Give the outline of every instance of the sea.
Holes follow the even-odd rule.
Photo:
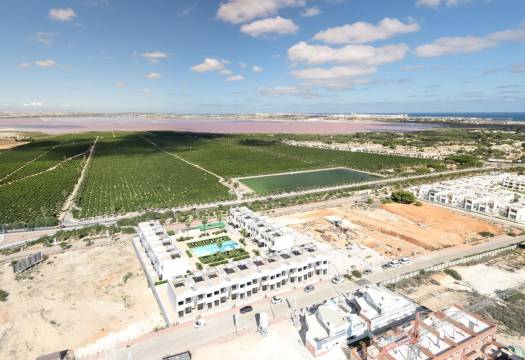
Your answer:
[[[449,113],[407,113],[407,115],[414,117],[437,117],[444,118],[442,117],[453,118],[478,119],[500,121],[521,121],[525,122],[525,112],[451,112]]]

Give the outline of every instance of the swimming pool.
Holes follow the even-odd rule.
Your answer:
[[[198,257],[206,256],[209,255],[214,254],[218,252],[224,252],[235,249],[240,248],[239,244],[232,240],[229,240],[222,243],[220,247],[215,243],[194,248],[190,250]]]

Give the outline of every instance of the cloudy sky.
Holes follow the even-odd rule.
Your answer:
[[[0,111],[149,111],[188,113],[291,112],[388,112],[525,111],[525,0],[147,0],[79,0],[75,1],[33,0],[1,0],[0,5]]]

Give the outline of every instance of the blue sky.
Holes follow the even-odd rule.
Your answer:
[[[79,0],[75,1],[3,0],[0,4],[0,43],[3,49],[0,58],[0,111],[133,111],[191,113],[315,112],[386,112],[525,111],[525,2],[521,0],[224,0]]]

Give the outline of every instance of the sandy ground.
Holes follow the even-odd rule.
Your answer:
[[[487,296],[501,304],[506,304],[501,300],[496,300],[495,291],[500,290],[514,289],[523,292],[525,291],[525,270],[522,265],[525,261],[525,251],[511,253],[497,258],[491,259],[483,263],[467,266],[458,266],[453,268],[461,275],[462,280],[458,281],[443,272],[435,273],[422,280],[412,280],[411,285],[397,290],[419,303],[435,311],[441,310],[455,304],[468,308],[474,304],[481,304]],[[518,334],[507,331],[504,323],[492,318],[483,311],[479,314],[498,325],[497,338],[505,344],[512,344],[525,347],[525,337]],[[525,299],[515,304],[520,307],[525,309]],[[519,318],[514,311],[509,310],[508,316]]]
[[[135,253],[129,242],[117,242],[107,246],[68,252],[52,256],[45,262],[16,279],[9,264],[0,267],[1,288],[9,292],[8,302],[0,303],[0,359],[31,359],[41,354],[63,349],[77,349],[118,332],[147,332],[162,324],[162,319],[153,296],[150,291]]]
[[[487,222],[482,220],[445,209],[427,204],[420,206],[396,204],[387,204],[379,206],[344,206],[306,212],[280,217],[279,221],[336,246],[342,247],[349,239],[374,249],[384,255],[392,257],[407,256],[426,253],[442,248],[484,241],[478,233],[484,231],[488,231],[496,235],[503,233],[502,227]],[[348,228],[345,236],[323,217],[332,215],[348,221]]]
[[[28,143],[26,142],[25,142],[10,140],[0,139],[0,150],[5,150],[20,146]]]
[[[310,360],[313,358],[300,341],[300,338],[297,330],[290,322],[282,321],[269,326],[268,336],[264,337],[257,333],[251,333],[219,343],[196,349],[192,353],[192,358],[196,360],[221,359],[236,360],[243,360],[247,358],[248,353],[251,360],[274,360],[278,359],[295,360]],[[335,349],[324,356],[318,357],[318,359],[325,360],[342,360],[346,359],[343,353]]]

